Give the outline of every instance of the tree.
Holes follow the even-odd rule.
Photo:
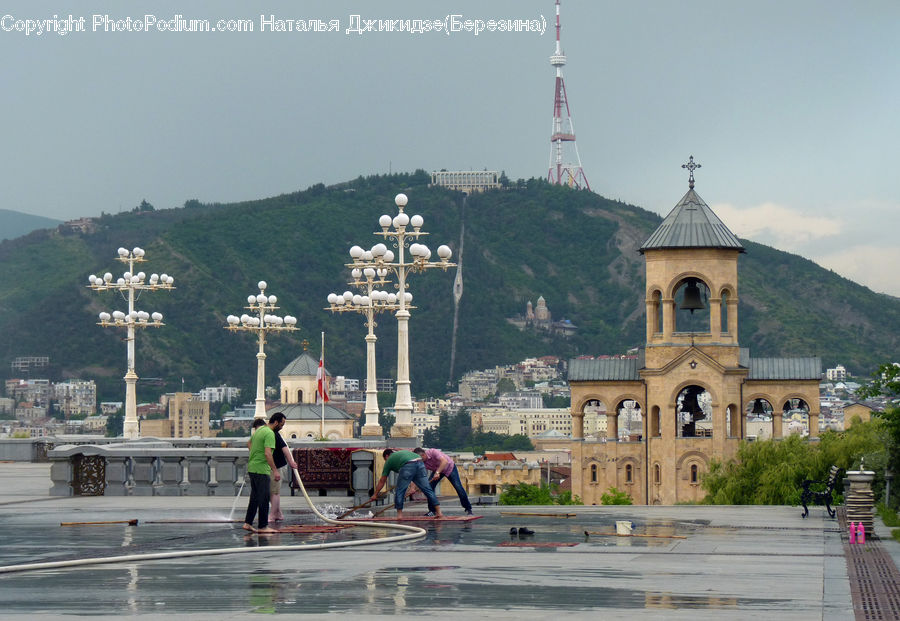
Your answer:
[[[379,416],[379,422],[382,429],[385,437],[388,438],[390,437],[391,430],[396,422],[396,418],[394,414],[387,413],[382,411]]]
[[[867,467],[883,463],[886,456],[884,448],[884,424],[874,419],[868,423],[860,423],[843,432],[826,431],[816,444],[795,435],[776,441],[741,442],[736,459],[725,462],[712,461],[709,472],[702,478],[701,484],[708,494],[704,501],[709,504],[747,504],[798,505],[804,479],[824,480],[832,464],[846,470],[858,467],[861,458],[865,458]],[[876,480],[876,492],[883,482]]]
[[[123,434],[124,418],[124,414],[121,409],[120,411],[107,417],[106,432],[106,437],[118,437]]]
[[[499,380],[497,386],[497,395],[511,393],[516,391],[516,387],[513,381],[509,378],[504,377]]]
[[[892,405],[888,405],[882,412],[875,412],[876,418],[884,423],[888,456],[885,466],[894,472],[900,471],[900,406],[896,406],[896,399],[900,394],[900,364],[896,363],[882,364],[874,374],[871,382],[857,391],[857,396],[861,398],[884,396],[894,400]],[[892,505],[892,499],[885,499],[888,505]],[[900,494],[894,493],[891,498],[897,498]],[[871,468],[871,463],[866,466]]]

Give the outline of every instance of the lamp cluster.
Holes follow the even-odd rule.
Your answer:
[[[120,246],[115,259],[129,266],[122,276],[115,279],[112,273],[107,272],[101,277],[93,274],[89,275],[89,288],[95,291],[117,290],[127,302],[128,307],[127,311],[100,312],[98,325],[103,327],[126,328],[127,358],[125,416],[123,427],[123,436],[132,439],[139,437],[139,425],[136,412],[135,384],[138,378],[135,372],[135,328],[160,327],[166,324],[162,323],[163,315],[157,311],[152,313],[135,309],[135,302],[143,291],[174,290],[174,278],[167,274],[151,274],[148,278],[144,271],[135,271],[135,264],[145,262],[145,251],[138,246],[130,250]]]
[[[279,316],[270,312],[278,309],[277,302],[277,296],[264,294],[268,283],[259,280],[258,287],[261,293],[254,295],[247,296],[248,308],[256,316],[245,313],[240,316],[232,315],[227,316],[226,320],[228,324],[226,328],[233,331],[240,330],[296,330],[297,318],[290,315]]]
[[[367,397],[366,404],[367,428],[370,414],[376,422],[378,410],[375,397],[374,313],[388,311],[395,313],[398,323],[397,390],[395,408],[398,420],[391,435],[410,437],[415,435],[411,420],[412,402],[409,388],[408,321],[412,298],[406,280],[408,274],[422,272],[431,268],[440,268],[444,271],[456,265],[449,261],[452,255],[450,247],[443,244],[437,248],[438,261],[431,261],[432,250],[418,240],[427,233],[421,230],[425,220],[420,214],[410,216],[403,211],[409,201],[404,193],[394,197],[399,213],[392,217],[386,214],[379,218],[380,231],[373,233],[393,245],[397,254],[384,243],[377,243],[368,250],[356,245],[350,248],[351,263],[346,264],[353,278],[350,284],[361,290],[362,294],[346,291],[342,294],[332,293],[328,295],[329,310],[333,312],[355,311],[365,315],[368,332],[367,338]],[[384,291],[389,275],[394,275],[396,293]]]
[[[121,276],[115,279],[112,273],[107,272],[101,277],[91,274],[88,279],[90,288],[96,291],[116,290],[128,294],[131,299],[135,291],[169,289],[173,289],[174,278],[164,273],[160,274],[152,273],[148,280],[145,272],[141,271],[134,273],[134,263],[144,262],[145,251],[137,246],[132,251],[119,247],[117,260],[128,263],[129,267]],[[128,325],[135,325],[143,327],[159,327],[163,325],[162,321],[163,315],[157,312],[150,313],[133,309],[133,300],[129,301],[130,310],[126,313],[121,311],[105,312],[100,312],[98,325],[105,326],[120,327]]]

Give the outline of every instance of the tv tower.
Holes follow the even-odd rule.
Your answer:
[[[551,184],[566,185],[580,189],[591,189],[584,173],[575,141],[575,132],[570,113],[562,71],[562,67],[566,64],[566,56],[562,53],[560,43],[560,1],[556,0],[556,45],[555,52],[550,58],[550,64],[556,68],[554,107],[548,180]],[[574,151],[574,164],[571,158]],[[570,143],[571,147],[566,146]]]

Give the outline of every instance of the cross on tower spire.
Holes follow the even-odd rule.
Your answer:
[[[694,170],[702,167],[699,163],[694,163],[694,159],[692,155],[690,155],[688,163],[682,165],[681,167],[688,170],[690,174],[689,179],[689,189],[694,189],[694,178],[693,174]]]

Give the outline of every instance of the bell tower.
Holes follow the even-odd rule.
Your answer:
[[[662,366],[686,348],[701,347],[711,356],[727,366],[738,366],[738,255],[745,251],[737,237],[724,225],[694,189],[694,170],[700,168],[691,155],[689,162],[681,166],[689,171],[689,190],[640,249],[645,258],[646,280],[646,366],[653,369]]]

